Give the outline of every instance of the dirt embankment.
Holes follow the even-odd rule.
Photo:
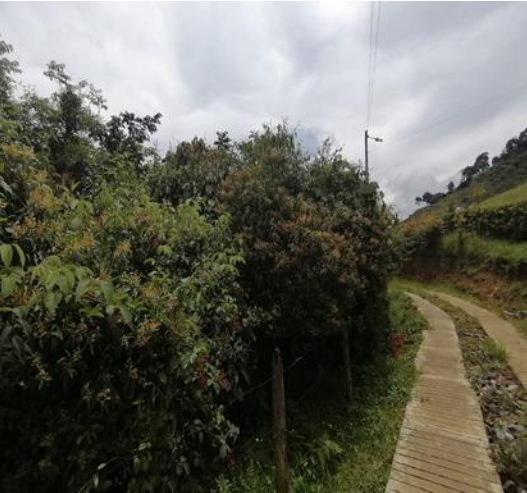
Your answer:
[[[447,284],[478,298],[490,301],[492,304],[513,309],[524,309],[527,304],[527,278],[512,278],[502,274],[479,269],[464,269],[437,258],[431,258],[426,260],[420,260],[408,265],[405,269],[404,275],[423,282]]]

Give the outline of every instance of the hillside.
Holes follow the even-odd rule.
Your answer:
[[[493,196],[474,206],[480,209],[492,209],[505,206],[527,203],[527,181],[505,192]]]
[[[410,215],[402,224],[403,229],[416,230],[426,229],[457,209],[466,209],[477,206],[488,208],[509,205],[527,200],[527,128],[516,137],[511,138],[506,144],[501,154],[495,157],[489,162],[488,153],[482,153],[476,160],[474,164],[463,169],[461,181],[458,186],[452,186],[450,191],[440,194],[423,193],[423,198],[429,198],[429,204]],[[426,202],[419,197],[415,200]]]
[[[432,203],[417,211],[400,225],[406,256],[406,272],[411,275],[444,281],[485,297],[499,297],[514,305],[522,305],[527,299],[527,132],[525,129],[520,135],[509,140],[501,154],[489,161],[487,152],[479,155],[474,164],[463,169],[461,182],[457,187],[450,185],[450,191],[444,194],[433,194],[425,193],[421,199]]]

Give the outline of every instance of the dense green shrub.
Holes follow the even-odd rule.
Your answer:
[[[330,353],[336,332],[347,329],[356,355],[369,356],[386,342],[386,281],[395,264],[390,235],[392,219],[375,184],[367,182],[358,170],[326,145],[314,157],[303,153],[294,132],[285,125],[267,126],[239,143],[221,132],[213,146],[199,139],[181,143],[162,158],[147,144],[162,115],[140,117],[127,112],[104,119],[98,112],[106,106],[101,94],[86,82],[73,83],[62,65],[51,62],[46,73],[59,87],[49,99],[25,92],[17,100],[12,85],[16,66],[9,61],[6,45],[0,44],[0,443],[0,490],[5,491],[208,491],[208,477],[228,462],[242,422],[259,420],[259,415],[243,416],[245,391],[263,374],[267,378],[270,349],[281,344],[287,362],[302,348],[317,346]]]
[[[175,209],[152,202],[145,193],[131,184],[119,189],[101,191],[92,201],[75,198],[69,190],[55,187],[40,172],[30,184],[30,193],[23,218],[7,228],[32,259],[43,258],[29,268],[19,245],[2,244],[2,313],[0,386],[2,393],[2,470],[4,480],[26,485],[46,484],[40,491],[75,490],[98,476],[112,489],[123,483],[131,491],[181,490],[197,470],[210,470],[210,464],[226,456],[238,432],[236,427],[224,417],[221,404],[236,394],[247,357],[251,331],[247,323],[250,313],[239,310],[237,270],[242,258],[229,231],[228,218],[223,216],[213,223],[201,216],[197,205],[185,204]]]
[[[252,300],[265,310],[276,315],[266,333],[273,339],[303,341],[318,337],[327,337],[342,327],[349,329],[376,299],[383,296],[387,276],[393,266],[388,235],[390,217],[382,208],[375,186],[365,182],[356,169],[345,162],[339,154],[329,152],[311,159],[302,154],[293,134],[282,125],[274,129],[267,127],[260,133],[255,133],[242,145],[240,158],[243,164],[240,170],[232,173],[224,181],[221,193],[221,206],[232,215],[232,226],[242,239],[246,261],[242,268],[242,282]],[[371,332],[378,327],[369,326]]]
[[[200,197],[202,201],[202,207],[210,212],[217,206],[218,194],[223,181],[230,172],[240,165],[233,143],[225,132],[218,132],[217,139],[213,146],[208,145],[203,139],[194,138],[191,142],[182,142],[174,149],[168,151],[162,163],[156,163],[149,171],[147,178],[151,194],[157,200],[166,200],[176,205],[193,198]]]

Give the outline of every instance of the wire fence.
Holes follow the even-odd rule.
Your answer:
[[[228,408],[239,402],[255,392],[259,390],[272,382],[273,376],[271,375],[270,377],[264,380],[258,384],[244,392],[242,397],[234,399],[232,401],[225,405],[225,408]],[[305,359],[304,358],[316,349],[312,347],[305,352],[284,368],[284,375],[288,373],[292,369]]]

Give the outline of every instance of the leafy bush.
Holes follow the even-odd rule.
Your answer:
[[[221,403],[237,394],[251,336],[246,317],[237,303],[237,269],[242,259],[231,238],[226,216],[213,223],[200,216],[197,205],[187,204],[174,209],[151,202],[148,197],[128,188],[101,192],[91,203],[74,198],[67,189],[56,194],[49,185],[40,183],[32,190],[24,219],[9,228],[13,236],[26,246],[30,258],[44,257],[33,267],[27,267],[21,247],[3,244],[1,249],[4,266],[1,272],[3,306],[1,342],[2,358],[0,385],[6,410],[2,410],[4,454],[2,458],[3,478],[26,485],[46,484],[47,491],[62,489],[75,490],[99,476],[106,489],[127,483],[129,491],[179,491],[195,470],[210,470],[210,465],[227,455],[238,431],[224,416]],[[17,444],[17,455],[11,455],[9,444]]]
[[[132,177],[120,186],[105,185],[89,199],[76,196],[75,191],[56,182],[40,164],[14,167],[11,159],[4,167],[5,190],[23,189],[23,203],[12,192],[4,195],[4,237],[7,241],[0,248],[3,266],[0,272],[1,287],[0,378],[1,395],[2,487],[56,491],[125,488],[129,491],[180,491],[199,481],[197,471],[207,472],[228,455],[239,431],[225,416],[222,404],[238,395],[251,340],[251,313],[239,301],[238,267],[244,261],[225,215],[213,220],[201,216],[199,203],[186,203],[175,208],[152,201],[138,180]]]
[[[394,265],[388,231],[391,219],[387,211],[383,211],[375,185],[364,182],[357,170],[344,161],[338,153],[332,153],[327,149],[314,158],[303,155],[292,134],[282,125],[274,130],[266,126],[261,133],[253,133],[248,141],[241,145],[240,156],[243,165],[224,180],[221,192],[221,207],[231,215],[233,228],[241,237],[246,261],[242,268],[242,282],[250,298],[266,311],[276,315],[266,332],[272,339],[301,341],[316,337],[327,337],[342,327],[349,328],[385,291],[386,280]],[[371,325],[370,332],[377,330]]]
[[[301,346],[326,345],[327,355],[337,331],[349,330],[355,355],[370,356],[385,345],[387,331],[386,282],[396,263],[390,234],[392,219],[375,184],[365,181],[359,170],[326,145],[314,156],[304,155],[295,134],[284,125],[267,126],[236,144],[223,132],[212,146],[199,139],[181,143],[162,158],[147,144],[162,115],[140,116],[127,112],[104,119],[98,112],[106,106],[101,93],[86,82],[73,83],[62,65],[51,61],[45,74],[57,84],[57,91],[48,99],[27,91],[17,99],[12,77],[16,70],[5,44],[0,43],[0,442],[0,490],[5,491],[208,491],[210,476],[230,461],[240,424],[260,419],[258,414],[242,417],[244,390],[265,372],[272,346],[282,344],[287,362]]]

